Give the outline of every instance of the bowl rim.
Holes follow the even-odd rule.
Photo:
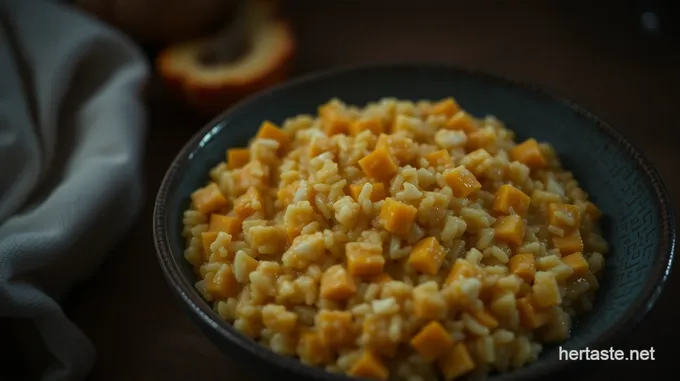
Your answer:
[[[588,348],[607,348],[619,339],[623,333],[630,331],[643,319],[656,303],[666,284],[673,264],[676,236],[675,218],[666,188],[660,176],[649,160],[629,139],[612,127],[609,123],[586,108],[555,91],[527,82],[507,78],[503,76],[455,64],[427,62],[399,62],[387,63],[350,65],[310,73],[249,96],[216,116],[192,136],[175,157],[163,178],[156,197],[153,214],[153,236],[158,259],[166,279],[174,292],[201,322],[220,336],[251,355],[274,366],[292,371],[298,375],[320,380],[351,381],[358,378],[338,373],[331,373],[321,368],[305,365],[295,358],[280,355],[264,347],[237,331],[232,325],[221,319],[188,281],[181,274],[180,265],[173,257],[166,229],[167,214],[165,205],[171,184],[181,166],[215,134],[223,128],[221,122],[229,116],[242,112],[261,98],[274,96],[291,88],[308,85],[316,81],[339,75],[347,75],[355,73],[398,69],[412,71],[443,71],[454,72],[459,75],[473,77],[509,88],[529,90],[535,94],[566,106],[581,116],[593,122],[595,126],[624,151],[636,163],[637,169],[645,174],[655,194],[655,202],[661,214],[660,231],[660,245],[655,262],[651,266],[649,277],[636,301],[626,309],[613,326],[585,344]],[[493,375],[492,380],[501,381],[538,379],[572,368],[577,361],[568,361],[550,357],[509,372]]]

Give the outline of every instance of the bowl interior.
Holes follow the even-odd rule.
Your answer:
[[[631,324],[651,307],[670,268],[675,230],[663,187],[656,174],[631,146],[608,126],[586,111],[534,89],[484,75],[446,67],[401,66],[353,69],[319,76],[280,87],[243,103],[216,120],[186,146],[169,172],[161,188],[159,203],[165,203],[161,216],[155,216],[157,229],[162,231],[159,244],[172,254],[171,263],[181,274],[183,286],[198,297],[192,286],[196,278],[183,258],[182,213],[188,207],[190,193],[207,182],[209,170],[225,157],[227,147],[245,146],[265,118],[279,124],[286,118],[303,113],[314,114],[319,105],[336,96],[347,103],[361,105],[387,96],[409,100],[436,99],[452,96],[468,111],[475,116],[494,115],[515,131],[519,140],[531,137],[551,143],[555,148],[565,167],[573,172],[582,187],[603,211],[602,228],[612,249],[606,258],[606,269],[592,312],[579,319],[572,332],[572,338],[561,345],[565,350],[603,345],[626,322]],[[541,361],[514,373],[518,376],[557,361],[557,347],[545,349]],[[211,313],[207,303],[199,307],[207,314]]]

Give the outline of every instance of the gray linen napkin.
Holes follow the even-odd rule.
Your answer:
[[[65,315],[58,303],[59,298],[74,284],[92,275],[107,252],[128,228],[136,217],[142,203],[141,158],[145,134],[144,111],[139,95],[148,71],[148,64],[132,43],[119,34],[87,16],[58,3],[40,0],[0,0],[0,317],[31,319],[38,329],[46,348],[56,360],[44,374],[43,380],[83,380],[92,368],[96,352],[88,339]]]

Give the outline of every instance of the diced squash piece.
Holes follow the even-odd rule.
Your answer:
[[[442,115],[447,117],[451,117],[460,111],[461,109],[457,102],[453,98],[449,97],[441,100],[433,104],[426,110],[425,114],[426,116],[435,115]]]
[[[445,380],[449,381],[457,378],[471,371],[475,368],[474,362],[465,344],[460,342],[453,345],[453,347],[440,357],[437,363]]]
[[[496,139],[497,137],[495,131],[492,127],[484,127],[486,128],[481,128],[469,133],[466,145],[466,149],[472,151],[478,149],[486,149],[487,147],[495,145]]]
[[[510,209],[514,210],[515,213],[521,216],[524,216],[528,210],[531,201],[530,197],[520,190],[509,184],[504,184],[499,187],[495,195],[495,198],[492,207],[493,211],[504,214],[510,214]]]
[[[249,283],[249,274],[255,271],[259,263],[259,261],[244,252],[245,251],[240,250],[235,253],[234,259],[234,272],[236,279],[239,283]]]
[[[475,192],[481,189],[481,185],[473,173],[465,167],[461,165],[444,173],[444,180],[451,188],[455,197],[466,197]]]
[[[596,221],[600,219],[602,214],[601,210],[593,203],[589,201],[587,202],[586,203],[585,211],[584,213],[589,216],[590,216],[591,220]]]
[[[464,111],[459,111],[449,119],[447,121],[444,125],[444,128],[463,131],[467,133],[470,133],[478,129],[478,124],[476,120],[471,116]]]
[[[520,319],[520,324],[524,327],[530,329],[536,329],[541,327],[548,323],[550,316],[549,312],[537,307],[532,295],[529,294],[521,298],[517,299],[516,303]]]
[[[300,338],[297,347],[297,355],[303,363],[311,365],[320,365],[328,361],[331,357],[331,352],[329,347],[325,345],[318,332],[311,330],[305,330],[300,334]]]
[[[589,263],[580,252],[576,252],[568,255],[562,258],[562,261],[573,269],[574,271],[573,275],[580,276],[587,270],[589,269]]]
[[[492,329],[496,328],[499,324],[498,320],[485,308],[481,309],[478,309],[471,312],[471,314],[479,323],[488,328]]]
[[[421,356],[426,362],[431,362],[435,360],[452,347],[454,343],[446,329],[437,321],[432,321],[426,325],[411,339],[410,344]]]
[[[477,270],[474,265],[465,259],[458,258],[452,267],[446,279],[445,283],[447,284],[452,282],[460,278],[469,278],[476,277],[478,274]]]
[[[222,264],[220,268],[214,273],[210,273],[205,277],[206,285],[206,290],[212,295],[222,299],[226,299],[235,296],[239,293],[240,289],[239,283],[236,279],[232,266],[228,264]]]
[[[400,234],[404,235],[409,233],[413,224],[417,212],[417,208],[388,197],[383,204],[379,216],[383,223],[384,228],[389,232],[395,234]]]
[[[246,192],[237,198],[234,202],[234,211],[239,218],[244,219],[248,217],[261,210],[264,210],[264,201],[261,194],[258,189],[254,187],[250,187]]]
[[[445,250],[439,243],[435,237],[428,237],[420,240],[413,248],[409,256],[408,261],[409,265],[419,272],[424,274],[433,275],[437,274],[442,264],[446,254]]]
[[[350,275],[360,277],[367,277],[376,275],[382,273],[385,262],[382,251],[379,246],[368,245],[367,243],[355,242],[346,243],[346,250],[347,265]]]
[[[209,224],[209,231],[214,232],[224,232],[234,236],[238,235],[241,229],[241,221],[236,217],[232,216],[228,216],[214,213],[215,214],[211,214]]]
[[[448,151],[444,149],[440,149],[442,150],[435,151],[424,155],[425,160],[431,165],[435,166],[440,165],[448,165],[453,163],[450,155]]]
[[[228,201],[222,194],[217,184],[212,181],[210,184],[192,193],[191,198],[194,206],[200,213],[207,214],[220,210],[228,205]]]
[[[507,215],[499,218],[494,226],[495,230],[495,238],[514,245],[519,245],[523,243],[525,229],[524,225],[524,221],[522,217],[518,215]]]
[[[514,147],[510,151],[511,160],[520,162],[531,168],[535,169],[545,167],[547,163],[536,140],[531,138]]]
[[[349,127],[349,131],[352,136],[355,136],[366,130],[371,131],[371,133],[375,135],[379,135],[384,132],[383,130],[384,128],[382,120],[371,118],[361,118],[351,123]]]
[[[290,143],[290,138],[287,133],[282,130],[277,126],[269,121],[264,121],[259,130],[255,138],[262,139],[269,139],[277,141],[279,144],[278,153],[285,151]]]
[[[346,300],[355,294],[356,290],[356,286],[353,279],[348,272],[343,266],[338,264],[330,267],[323,273],[320,286],[320,294],[322,298],[333,300]]]
[[[207,260],[210,256],[211,253],[210,246],[216,239],[218,235],[218,232],[210,231],[212,232],[205,232],[201,233],[201,236],[204,256],[204,260]]]
[[[249,162],[250,158],[249,148],[233,148],[227,150],[227,164],[229,169],[236,169],[242,167]]]
[[[552,203],[548,205],[548,222],[550,225],[558,227],[568,231],[579,228],[580,226],[580,214],[579,209],[576,205],[556,203]]]
[[[416,153],[413,140],[405,136],[399,135],[392,135],[380,134],[376,143],[375,150],[384,149],[396,159],[400,165],[405,165],[411,162],[416,157]]]
[[[349,311],[339,311],[335,310],[321,309],[316,316],[315,323],[321,339],[324,344],[333,348],[337,348],[352,343],[355,338],[352,320],[352,313]]]
[[[378,148],[357,162],[366,175],[379,181],[386,181],[391,179],[398,170],[398,166],[387,150],[383,148]]]
[[[522,279],[529,284],[533,283],[534,276],[536,272],[535,259],[534,255],[530,253],[521,253],[512,256],[509,260],[509,269],[511,273],[517,276]]]
[[[389,374],[388,368],[382,363],[380,359],[369,350],[364,350],[361,356],[349,370],[349,375],[356,377],[380,380],[385,380],[388,378]]]
[[[369,198],[371,202],[376,202],[381,200],[386,197],[386,191],[384,183],[378,182],[374,182],[376,183],[371,183],[372,188]],[[355,201],[358,201],[359,196],[362,190],[363,190],[364,184],[352,184],[348,187],[350,187],[350,194]]]
[[[549,307],[559,305],[562,300],[556,278],[554,273],[547,271],[537,271],[534,277],[534,282],[532,288],[535,302],[538,307]]]
[[[563,237],[556,236],[552,237],[553,246],[559,250],[562,256],[577,252],[582,252],[584,247],[580,232],[577,228],[571,232],[567,234]]]
[[[337,134],[345,134],[349,132],[349,128],[351,124],[351,120],[344,112],[333,105],[327,104],[319,108],[319,115],[322,123],[322,127],[326,135],[331,136]]]

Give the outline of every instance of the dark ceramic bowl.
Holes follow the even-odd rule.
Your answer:
[[[315,113],[317,106],[334,97],[359,105],[384,97],[394,97],[411,100],[455,97],[463,107],[474,115],[495,115],[517,133],[519,139],[533,137],[551,143],[559,154],[565,167],[573,171],[577,179],[603,211],[603,232],[611,247],[600,289],[592,312],[577,321],[570,339],[562,345],[562,349],[608,348],[617,337],[629,331],[650,310],[660,294],[671,268],[675,237],[674,219],[664,187],[657,173],[637,149],[608,124],[579,106],[535,88],[488,75],[451,67],[432,65],[393,65],[389,66],[352,68],[312,75],[280,86],[242,102],[211,122],[190,140],[174,160],[163,181],[157,197],[154,215],[154,236],[159,260],[168,282],[186,310],[211,340],[233,359],[244,362],[265,379],[284,377],[299,380],[351,380],[347,376],[329,374],[320,369],[304,366],[296,360],[275,354],[239,333],[215,313],[194,288],[195,278],[190,267],[183,258],[182,213],[189,205],[189,194],[208,180],[208,170],[224,158],[225,148],[246,145],[264,119],[279,123],[288,117],[303,113]],[[492,377],[498,381],[539,379],[562,371],[573,362],[558,360],[558,347],[546,349],[538,361],[522,369]]]

